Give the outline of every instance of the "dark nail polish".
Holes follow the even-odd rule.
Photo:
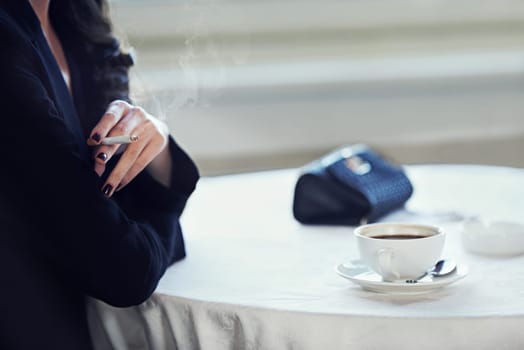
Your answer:
[[[100,134],[96,133],[92,135],[91,138],[97,142],[98,142],[102,139],[101,138]]]
[[[109,196],[109,195],[111,192],[113,188],[110,184],[106,184],[103,188],[102,191],[104,195]]]
[[[97,156],[97,158],[101,159],[102,161],[106,161],[108,157],[107,154],[102,152],[101,154],[100,152]]]

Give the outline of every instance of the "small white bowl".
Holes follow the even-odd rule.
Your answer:
[[[524,253],[524,225],[515,222],[503,221],[485,221],[477,219],[471,219],[463,223],[462,232],[462,243],[464,248],[468,251],[480,254],[500,256],[512,256],[519,255]]]

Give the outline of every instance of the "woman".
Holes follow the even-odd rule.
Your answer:
[[[100,0],[1,0],[0,5],[0,100],[1,121],[0,152],[3,165],[0,181],[0,291],[0,349],[92,349],[85,314],[85,297],[90,296],[115,306],[127,306],[139,304],[150,296],[167,267],[185,256],[184,245],[178,220],[198,178],[197,168],[170,136],[165,125],[131,103],[128,97],[127,69],[133,63],[128,56],[121,53],[103,13],[104,3]],[[101,144],[104,137],[131,135],[138,139],[126,146]]]

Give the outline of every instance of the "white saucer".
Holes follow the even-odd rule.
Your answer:
[[[355,260],[336,266],[335,271],[341,276],[361,286],[363,289],[375,292],[395,294],[415,294],[431,292],[461,279],[467,275],[468,271],[468,267],[464,265],[458,265],[457,270],[453,273],[445,276],[439,277],[426,276],[415,283],[408,283],[404,281],[399,281],[391,282],[383,281],[381,276],[371,270],[359,260]]]

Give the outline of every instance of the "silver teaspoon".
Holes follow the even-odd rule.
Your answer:
[[[437,262],[432,269],[428,271],[416,279],[412,279],[406,280],[406,283],[417,283],[423,278],[429,275],[433,277],[440,277],[448,275],[452,273],[456,270],[457,266],[455,262],[456,261],[443,259]]]

